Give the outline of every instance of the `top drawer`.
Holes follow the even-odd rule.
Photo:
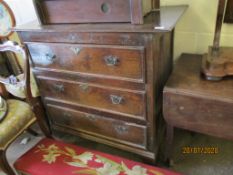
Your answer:
[[[63,71],[69,73],[82,73],[91,74],[97,76],[107,76],[113,78],[119,78],[128,79],[132,81],[144,81],[144,53],[145,55],[144,47],[140,46],[117,46],[79,45],[75,44],[41,43],[27,43],[32,60],[33,66],[42,69],[62,72]]]

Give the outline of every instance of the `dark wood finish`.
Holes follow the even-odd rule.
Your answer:
[[[160,9],[160,0],[153,0],[152,3],[153,10],[154,9]]]
[[[218,56],[216,57],[211,55],[212,49],[213,48],[210,48],[209,53],[203,55],[202,72],[204,74],[205,78],[209,80],[213,80],[217,81],[218,80],[222,80],[223,77],[229,76],[233,76],[233,47],[220,47],[218,52]]]
[[[43,24],[52,24],[61,23],[65,24],[70,23],[87,23],[120,22],[130,22],[133,24],[143,24],[143,16],[150,12],[153,7],[153,0],[104,0],[56,0],[50,1],[52,0],[43,0],[41,1],[35,0],[35,5],[38,9],[38,13]]]
[[[160,8],[160,14],[158,11],[154,11],[154,13],[151,13],[144,18],[144,25],[133,25],[126,23],[117,23],[95,24],[78,24],[80,25],[72,24],[48,25],[39,25],[38,22],[31,22],[27,24],[19,26],[14,30],[18,32],[23,32],[21,35],[22,39],[26,41],[43,42],[53,42],[72,43],[99,44],[103,44],[107,42],[111,44],[128,45],[139,45],[134,41],[141,41],[142,35],[135,35],[141,33],[150,33],[167,32],[171,32],[174,28],[177,22],[185,12],[188,6],[186,5],[181,5],[179,6],[168,6]],[[157,24],[160,18],[163,28],[155,28],[155,24]],[[119,40],[119,34],[123,38]],[[43,35],[40,34],[43,33]],[[95,35],[92,34],[95,33]]]
[[[146,147],[146,127],[142,125],[137,125],[133,123],[126,122],[119,120],[112,119],[108,117],[99,116],[95,114],[86,113],[74,110],[67,108],[61,108],[60,106],[56,106],[48,104],[47,106],[48,112],[51,117],[53,124],[71,129],[76,130],[82,133],[87,133],[94,136],[98,137],[102,137],[106,139],[115,141],[116,142],[120,142],[127,145],[133,145],[137,147],[145,149]]]
[[[0,83],[0,96],[4,97],[2,98],[7,98],[8,96],[8,92],[6,90],[5,86]]]
[[[32,57],[33,65],[37,69],[62,71],[67,72],[93,74],[126,78],[128,79],[132,79],[132,81],[140,81],[144,80],[144,74],[145,70],[144,65],[144,54],[145,56],[144,48],[140,46],[128,47],[119,46],[89,45],[65,44],[53,44],[55,43],[47,44],[46,43],[40,44],[36,43],[28,44],[31,57]]]
[[[171,166],[171,161],[172,163],[171,156],[173,152],[173,147],[174,131],[174,127],[171,125],[167,123],[166,128],[166,140],[165,151],[164,162],[167,166]]]
[[[233,74],[233,58],[232,54],[233,52],[233,48],[220,47],[220,38],[222,26],[222,24],[224,16],[224,12],[226,4],[226,0],[219,0],[218,6],[218,10],[216,23],[214,39],[213,46],[209,48],[209,52],[208,54],[204,54],[203,59],[202,72],[205,76],[207,80],[215,80],[213,81],[220,80],[226,76],[232,76]]]
[[[60,101],[72,103],[75,103],[76,105],[85,106],[89,108],[97,108],[97,109],[111,112],[116,113],[120,113],[131,116],[131,115],[136,118],[141,118],[145,119],[145,107],[146,103],[145,96],[145,92],[129,91],[124,90],[97,85],[78,83],[80,82],[73,82],[60,79],[53,79],[42,77],[37,77],[39,83],[41,88],[41,92],[44,98],[51,98],[56,101]]]
[[[44,25],[40,26],[30,25],[16,30],[20,36],[23,42],[27,45],[32,58],[32,66],[41,92],[44,105],[47,110],[51,125],[54,132],[60,131],[73,134],[81,137],[112,146],[141,155],[144,157],[154,161],[156,158],[159,143],[157,121],[161,117],[162,103],[162,88],[168,77],[172,68],[172,63],[173,31],[175,24],[185,9],[185,5],[180,7],[173,7],[161,8],[161,14],[167,16],[167,21],[162,16],[162,22],[165,25],[163,30],[154,29],[155,22],[159,14],[156,12],[144,18],[145,25],[135,25],[119,23],[115,24]],[[56,56],[52,64],[45,65],[41,60],[45,59],[48,50]],[[125,131],[125,127],[129,129],[129,132],[122,135],[116,132],[115,123],[120,124],[116,129]],[[106,61],[110,64],[116,64],[118,66],[106,65],[105,57],[110,55],[114,56]],[[91,118],[96,117],[98,121],[92,121],[85,115],[90,114]],[[68,111],[71,115],[66,116],[63,113]],[[114,57],[118,57],[119,61],[115,62]],[[46,49],[40,49],[46,45]],[[74,47],[71,51],[70,47]],[[73,62],[72,66],[69,62]]]
[[[220,42],[221,31],[222,27],[222,23],[224,16],[224,12],[225,8],[226,0],[219,0],[218,7],[217,16],[215,29],[214,42],[213,40],[212,54],[213,56],[217,56],[219,52]]]
[[[228,0],[226,10],[224,21],[224,22],[229,23],[233,23],[233,0]]]
[[[233,83],[232,79],[227,79],[220,82],[213,82],[207,81],[200,77],[201,63],[201,55],[196,55],[184,54],[178,61],[170,78],[164,90],[164,102],[163,111],[164,117],[168,125],[171,126],[185,129],[209,135],[233,140],[233,87]],[[167,152],[173,147],[169,147],[172,139],[172,134],[168,133],[167,137],[168,143]]]

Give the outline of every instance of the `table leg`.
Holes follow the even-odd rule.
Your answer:
[[[168,124],[166,126],[166,137],[165,152],[165,163],[168,164],[169,167],[171,164],[171,157],[173,150],[173,145],[174,131],[174,127],[172,125]]]

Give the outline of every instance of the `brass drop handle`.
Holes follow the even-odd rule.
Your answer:
[[[81,48],[77,47],[71,47],[70,49],[74,54],[79,55],[79,54],[81,50]]]
[[[89,89],[89,85],[87,84],[80,84],[79,86],[83,92],[85,92]]]
[[[119,62],[119,58],[116,56],[109,55],[109,56],[104,57],[105,63],[109,66],[117,66],[117,65]]]
[[[54,62],[55,58],[56,60],[56,55],[52,53],[46,53],[45,56],[48,61],[53,62]]]
[[[121,135],[124,134],[128,133],[129,129],[128,126],[122,125],[115,125],[114,128],[117,133]]]
[[[86,117],[91,121],[96,121],[97,119],[96,115],[88,114],[86,114]]]
[[[64,85],[62,84],[54,84],[53,87],[55,91],[60,92],[64,92],[65,90]]]
[[[122,103],[124,98],[121,96],[114,95],[110,95],[110,97],[112,104],[117,105],[121,104]]]
[[[65,112],[63,113],[64,117],[68,117],[69,118],[73,116],[68,112]]]

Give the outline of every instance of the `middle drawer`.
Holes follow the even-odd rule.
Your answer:
[[[27,44],[32,60],[33,66],[40,69],[44,69],[52,71],[61,71],[73,73],[82,73],[91,74],[95,76],[107,76],[113,78],[120,78],[127,79],[130,81],[137,81],[141,82],[144,81],[144,56],[145,54],[144,47],[140,46],[119,46],[97,45],[80,45],[76,44],[42,43],[29,43]]]
[[[146,116],[145,112],[146,96],[144,91],[135,91],[118,89],[102,86],[97,85],[80,83],[71,81],[54,79],[50,79],[46,77],[42,77],[38,76],[37,78],[39,83],[41,92],[44,98],[49,98],[56,101],[62,101],[66,103],[70,103],[86,107],[104,111],[119,114],[127,115],[127,116],[143,120],[145,120]]]

